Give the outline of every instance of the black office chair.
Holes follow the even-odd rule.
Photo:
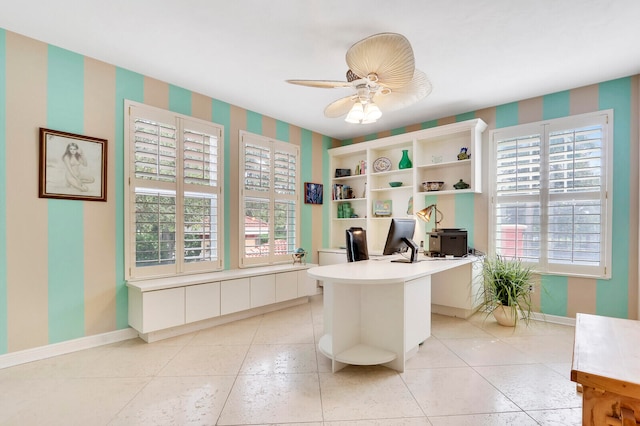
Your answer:
[[[352,227],[346,230],[346,249],[348,262],[354,262],[369,259],[366,236],[366,230],[359,227]]]

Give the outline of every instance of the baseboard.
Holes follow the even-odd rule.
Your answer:
[[[562,325],[571,326],[575,327],[576,319],[574,318],[545,314],[537,312],[532,312],[531,319],[538,321],[542,321]]]
[[[5,354],[0,356],[0,369],[48,358],[73,352],[131,339],[138,337],[137,332],[131,328],[127,328],[121,330],[90,336],[80,338],[67,341]]]

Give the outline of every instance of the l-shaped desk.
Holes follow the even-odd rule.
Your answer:
[[[372,365],[381,364],[400,372],[404,371],[406,360],[416,353],[419,345],[431,336],[431,292],[432,276],[448,271],[466,268],[468,273],[453,275],[453,280],[469,279],[467,283],[457,283],[472,288],[472,262],[477,258],[447,259],[422,259],[418,264],[391,262],[398,257],[382,257],[363,261],[314,267],[308,270],[308,275],[312,278],[323,281],[324,293],[324,334],[318,345],[321,352],[332,360],[332,371],[336,372],[348,365]],[[471,306],[477,305],[471,301]]]

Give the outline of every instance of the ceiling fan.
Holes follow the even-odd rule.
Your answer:
[[[391,111],[406,107],[422,99],[431,93],[432,86],[425,74],[415,68],[415,61],[411,45],[405,37],[396,33],[380,33],[368,37],[351,45],[346,54],[346,61],[349,68],[346,74],[347,81],[315,80],[285,80],[289,83],[319,88],[352,88],[356,93],[334,101],[325,108],[324,113],[327,118],[337,118],[346,114],[345,121],[359,124],[373,123],[382,116],[382,110]]]

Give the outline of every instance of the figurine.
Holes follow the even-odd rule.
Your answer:
[[[303,248],[297,248],[292,255],[293,259],[293,263],[305,263],[306,265],[305,257],[307,253],[306,252]]]
[[[468,148],[464,147],[462,148],[461,148],[460,152],[457,156],[458,160],[462,160],[469,159],[471,155],[471,154],[468,153]]]
[[[460,189],[467,189],[471,186],[469,184],[460,179],[457,183],[453,185],[455,189],[459,190]]]

